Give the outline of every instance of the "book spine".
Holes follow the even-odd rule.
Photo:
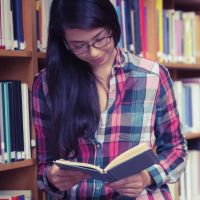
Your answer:
[[[108,183],[114,182],[118,180],[117,177],[116,177],[112,174],[108,172],[104,172],[102,175],[102,176],[104,180],[104,182],[110,182]]]

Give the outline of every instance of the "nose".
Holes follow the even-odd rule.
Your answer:
[[[89,49],[89,53],[91,57],[97,57],[98,53],[99,55],[100,50],[97,48],[93,46],[90,46]]]

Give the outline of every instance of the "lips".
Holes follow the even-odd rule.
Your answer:
[[[91,60],[92,63],[99,63],[103,61],[103,57],[99,57],[101,58],[96,58]]]

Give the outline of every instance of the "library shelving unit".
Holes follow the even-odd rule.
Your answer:
[[[8,50],[0,49],[0,80],[13,80],[18,79],[27,84],[31,92],[34,75],[38,70],[38,55],[36,51],[36,33],[35,6],[35,1],[31,0],[23,0],[23,20],[25,40],[26,46],[25,50],[21,51],[15,50]],[[36,151],[35,147],[32,147],[32,159],[14,162],[4,164],[0,164],[0,190],[8,189],[17,190],[32,190],[32,199],[37,200],[38,199],[37,181],[36,177],[37,173],[36,160]],[[33,126],[31,124],[31,137],[34,142],[35,139],[35,134]]]
[[[151,1],[152,0],[144,0],[147,10],[147,31],[148,29],[147,35],[148,45],[147,43],[149,54],[149,58],[155,61],[159,60],[157,56],[157,41],[158,39],[155,33],[157,28],[156,25],[157,21],[156,20],[156,11],[155,13],[156,2],[155,0]],[[171,63],[167,62],[167,63],[162,62],[161,64],[162,64],[168,68],[171,76],[173,80],[179,80],[177,79],[187,78],[200,77],[200,63],[198,62],[194,64],[178,63]],[[163,8],[168,9],[172,9],[186,11],[194,11],[199,13],[200,9],[200,1],[196,0],[163,0]],[[196,139],[196,140],[200,139],[200,129],[199,132],[192,133],[192,132],[185,133],[185,137],[188,141],[192,140],[192,141]]]
[[[0,50],[0,80],[13,79],[19,79],[28,84],[30,91],[32,88],[32,86],[34,75],[38,70],[44,62],[45,57],[45,53],[37,52],[36,37],[36,2],[33,0],[23,0],[24,10],[23,16],[26,47],[25,51],[20,51]],[[36,151],[35,147],[32,147],[32,159],[28,160],[20,161],[7,164],[0,164],[0,189],[27,189],[32,190],[33,198],[35,200],[42,198],[38,198],[37,179]],[[155,0],[145,0],[145,4],[148,10],[147,15],[148,20],[147,27],[148,31],[149,30],[146,37],[151,38],[148,42],[149,54],[149,58],[156,61],[158,60],[157,56],[156,41],[157,40],[155,32],[156,28],[156,14],[153,9],[155,8]],[[170,72],[173,79],[175,80],[179,78],[190,77],[196,76],[200,77],[200,63],[193,64],[169,63],[161,63],[168,68]],[[196,0],[163,0],[164,8],[172,8],[186,10],[186,9],[195,10],[200,10],[200,2]],[[189,133],[185,135],[188,140],[200,139],[200,129],[198,133]],[[32,139],[35,140],[35,133],[32,125]]]

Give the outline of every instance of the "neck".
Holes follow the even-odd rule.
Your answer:
[[[116,53],[116,49],[114,49],[113,53],[109,61],[109,62],[104,65],[103,65],[100,67],[94,69],[94,71],[93,71],[96,76],[100,81],[106,83],[104,82],[108,83],[105,85],[109,84],[109,81],[112,73],[112,69],[115,61]]]

